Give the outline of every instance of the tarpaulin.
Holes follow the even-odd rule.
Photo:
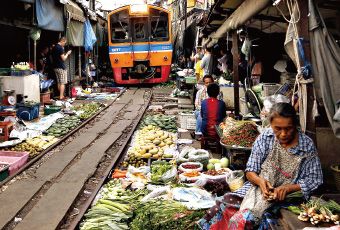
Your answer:
[[[74,46],[83,46],[84,44],[84,26],[85,18],[83,10],[75,3],[74,3],[70,1],[66,4],[65,3],[65,8],[67,15],[68,20],[67,25],[66,36],[69,44],[73,45]]]
[[[312,66],[313,76],[314,74],[316,88],[321,97],[330,123],[334,133],[337,138],[340,138],[340,123],[333,118],[336,112],[336,104],[340,99],[340,48],[330,33],[328,33],[326,26],[317,8],[312,0],[309,0],[309,27],[311,54]]]
[[[84,28],[84,45],[85,51],[89,51],[93,50],[93,46],[96,41],[97,40],[94,32],[92,28],[92,26],[89,20],[88,19],[85,21]]]
[[[55,1],[47,0],[36,0],[36,15],[38,23],[38,27],[42,29],[54,31],[64,31],[64,22],[63,11],[63,7],[55,4]]]
[[[231,15],[218,29],[218,30],[211,35],[212,41],[211,40],[208,46],[211,46],[217,43],[218,39],[226,36],[228,31],[235,29],[244,24],[250,19],[257,14],[270,5],[271,1],[272,0],[245,0]]]

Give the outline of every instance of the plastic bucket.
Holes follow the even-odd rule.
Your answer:
[[[227,175],[226,180],[227,183],[232,193],[233,192],[234,192],[242,187],[244,183],[244,172],[241,170],[236,170]]]

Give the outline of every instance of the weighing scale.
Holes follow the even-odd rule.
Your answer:
[[[16,99],[14,95],[15,90],[4,90],[4,92],[3,90],[4,94],[2,102],[3,105],[15,105],[16,103]]]

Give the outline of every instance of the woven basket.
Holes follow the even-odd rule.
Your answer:
[[[340,169],[339,165],[337,168],[336,166],[338,165],[331,165],[331,169],[333,173],[335,181],[335,184],[338,191],[340,191]]]

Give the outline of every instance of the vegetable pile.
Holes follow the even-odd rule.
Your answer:
[[[180,230],[189,229],[194,229],[195,223],[197,221],[204,215],[204,211],[187,211],[186,207],[179,203],[175,201],[165,200],[152,200],[145,203],[139,205],[136,210],[134,218],[130,226],[132,230],[151,229],[155,230],[172,229]]]
[[[100,103],[94,102],[92,102],[92,103],[76,105],[74,108],[74,110],[83,112],[79,115],[79,117],[80,119],[85,120],[89,118],[97,112],[100,108]]]
[[[229,146],[251,147],[253,143],[259,134],[257,127],[255,123],[250,121],[237,121],[231,118],[227,118],[229,119],[226,119],[225,123],[221,123],[219,127],[223,129],[223,134],[222,143]]]
[[[151,181],[156,184],[162,184],[170,182],[175,180],[177,175],[177,171],[175,167],[171,163],[164,161],[153,161],[151,165]]]
[[[310,221],[312,225],[316,225],[323,222],[332,222],[335,224],[339,225],[340,223],[340,219],[338,214],[335,213],[340,213],[340,205],[336,202],[332,200],[326,202],[320,198],[314,198],[303,204],[299,207],[295,206],[289,206],[288,209],[289,210],[298,215],[298,219],[305,222]]]
[[[79,118],[75,116],[67,116],[57,120],[49,129],[46,130],[47,134],[53,136],[58,137],[66,135],[69,132],[78,126],[81,122]]]
[[[140,127],[143,128],[143,127],[151,125],[154,126],[161,128],[163,130],[171,132],[177,132],[176,117],[172,116],[165,115],[161,114],[157,114],[155,115],[149,115],[145,117],[141,123]]]
[[[109,182],[101,189],[100,194],[101,197],[96,203],[93,207],[91,207],[85,215],[85,220],[81,223],[80,228],[81,230],[104,229],[110,229],[125,230],[129,229],[128,224],[129,220],[132,216],[133,212],[133,206],[141,197],[145,195],[145,191],[142,190],[134,192],[129,190],[124,190],[121,183],[118,179],[114,179]]]

